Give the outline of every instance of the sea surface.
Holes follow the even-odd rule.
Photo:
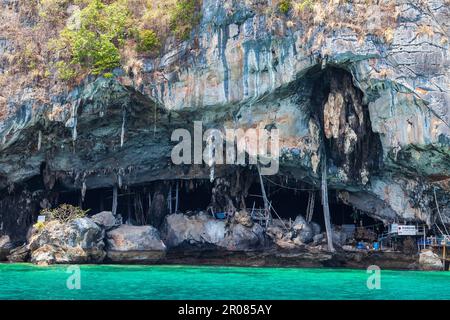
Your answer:
[[[97,299],[240,299],[318,299],[322,300],[335,299],[341,300],[352,299],[450,299],[450,272],[399,271],[381,270],[379,281],[373,277],[377,275],[364,270],[316,268],[275,268],[241,267],[185,266],[147,266],[85,265],[78,267],[61,265],[45,267],[28,264],[0,264],[0,299],[80,299],[84,300]]]

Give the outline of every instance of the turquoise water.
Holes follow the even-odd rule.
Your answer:
[[[80,290],[71,290],[67,289],[67,280],[73,273],[67,273],[67,266],[59,266],[41,267],[28,264],[0,264],[0,299],[450,299],[450,272],[393,271],[381,270],[381,290],[368,290],[367,285],[368,275],[365,270],[335,269],[271,268],[233,267],[159,266],[128,266],[86,265],[80,267]]]

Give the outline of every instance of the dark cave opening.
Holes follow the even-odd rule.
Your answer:
[[[317,67],[309,71],[306,79],[312,83],[311,100],[311,117],[319,126],[329,164],[335,167],[342,168],[349,178],[355,181],[364,180],[364,176],[369,173],[375,172],[380,169],[382,162],[382,147],[379,134],[373,132],[368,105],[364,100],[364,94],[354,83],[351,73],[341,68],[332,66],[324,69]]]
[[[296,185],[291,184],[288,186],[274,186],[268,187],[267,195],[274,209],[280,218],[293,221],[299,214],[306,218],[309,196],[309,191],[315,192],[314,211],[313,209],[312,221],[318,223],[324,231],[325,225],[323,214],[323,209],[320,196],[320,190],[316,190],[312,187],[304,184]],[[337,191],[330,189],[329,202],[331,217],[331,224],[336,225],[353,224],[357,226],[373,226],[381,223],[374,219],[354,208],[340,201],[337,196]],[[250,211],[253,207],[258,208],[264,208],[264,203],[261,194],[261,188],[259,183],[255,183],[250,187],[246,201],[247,207]],[[273,214],[273,218],[277,218],[276,214]]]
[[[164,215],[169,213],[184,212],[182,213],[205,211],[210,203],[211,199],[211,192],[212,184],[207,180],[179,180],[167,182],[152,182],[147,184],[135,186],[128,186],[118,190],[117,203],[117,213],[121,215],[124,222],[136,225],[150,224],[151,210],[157,197],[162,197],[162,210]],[[83,200],[80,190],[66,191],[59,192],[54,202],[54,207],[63,204],[68,204],[81,207],[85,210],[89,210],[88,216],[96,214],[102,211],[112,211],[113,195],[113,188],[87,189]],[[176,200],[177,188],[178,190],[178,205]]]
[[[188,180],[182,181],[179,185],[179,211],[181,212],[206,210],[211,201],[212,191],[211,193],[212,184],[207,180]]]
[[[163,195],[162,212],[163,216],[175,212],[190,214],[202,211],[207,211],[211,202],[213,185],[209,180],[176,180],[168,182],[154,182],[144,185],[128,187],[118,191],[118,200],[117,213],[121,215],[124,223],[129,223],[134,225],[151,224],[152,206],[157,196],[158,192]],[[280,218],[294,221],[298,215],[306,216],[310,191],[315,193],[314,207],[312,221],[318,223],[324,231],[325,226],[320,195],[320,191],[308,184],[301,182],[282,184],[280,178],[271,177],[270,179],[264,178],[267,196],[273,207],[272,218]],[[89,211],[88,215],[90,216],[100,212],[112,210],[113,194],[112,188],[88,189],[82,202],[80,190],[59,193],[54,206],[65,203],[81,207]],[[358,226],[373,226],[381,223],[338,199],[336,190],[329,190],[329,203],[331,215],[331,223],[335,225],[354,224]],[[261,186],[257,180],[253,180],[245,198],[245,208],[250,212],[252,208],[259,209],[264,208],[264,203],[261,193]],[[160,184],[164,186],[163,191],[158,191]],[[176,201],[177,187],[178,189],[178,205]],[[168,199],[172,193],[172,205]]]

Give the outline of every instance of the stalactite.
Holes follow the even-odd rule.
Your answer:
[[[87,182],[83,181],[81,191],[81,196],[82,202],[84,202],[87,189],[86,183]]]
[[[123,178],[124,172],[123,168],[120,168],[118,171],[117,175],[117,179],[118,187],[121,189],[123,186]]]
[[[42,132],[43,131],[39,130],[38,135],[38,139],[37,150],[39,151],[41,150],[42,142]]]
[[[114,186],[113,188],[113,192],[112,209],[112,214],[115,215],[116,215],[117,211],[118,199],[118,190],[117,186]]]
[[[72,104],[71,113],[71,117],[72,135],[72,139],[74,143],[77,139],[78,134],[77,131],[77,108],[78,110],[76,102]]]
[[[123,109],[122,122],[121,131],[120,142],[120,146],[123,147],[124,143],[125,133],[126,115],[126,110],[124,106]]]
[[[210,178],[210,182],[213,182],[215,177],[215,151],[213,145],[212,136],[210,136],[207,141],[208,149],[208,158],[209,156],[208,163],[207,163],[210,168],[210,172],[209,176]]]

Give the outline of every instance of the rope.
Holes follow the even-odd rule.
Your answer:
[[[287,230],[285,231],[289,231],[289,230],[283,220],[278,214],[274,207],[273,207],[271,202],[269,202],[269,208],[273,208],[272,209],[278,218],[282,223],[284,227]]]
[[[307,213],[307,222],[311,222],[314,210],[315,198],[315,193],[310,191],[309,194],[308,200]]]
[[[300,191],[316,191],[319,189],[310,189],[296,188],[292,187],[284,186],[275,182],[271,180],[265,176],[264,175],[264,179],[265,179],[271,183],[279,187],[291,190]]]
[[[434,193],[434,197],[437,210],[442,223],[445,231],[447,235],[449,234],[443,219],[440,211],[439,206],[437,199],[436,192],[436,187],[433,188]]]

